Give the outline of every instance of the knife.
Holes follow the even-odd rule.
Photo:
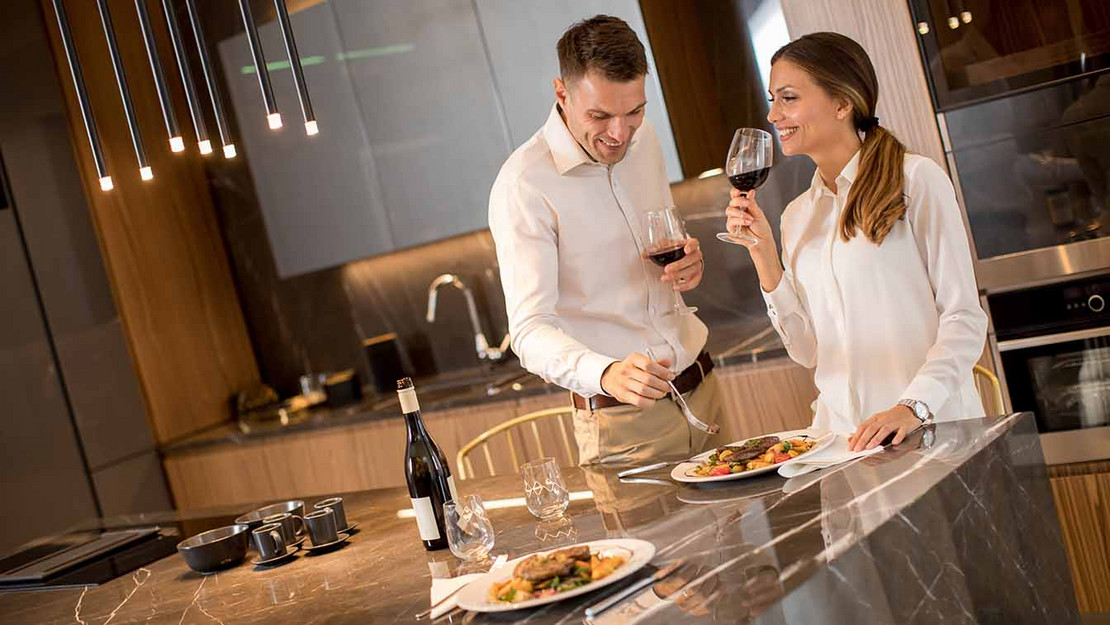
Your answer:
[[[653,575],[642,579],[598,603],[586,608],[585,615],[588,619],[593,619],[638,591],[662,580],[672,574],[686,562],[684,558],[675,561],[668,565],[656,571]]]

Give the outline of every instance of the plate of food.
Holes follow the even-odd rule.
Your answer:
[[[655,547],[651,542],[635,539],[607,539],[587,542],[559,549],[533,553],[513,560],[470,583],[459,592],[458,605],[462,609],[475,612],[503,612],[545,605],[591,592],[614,583],[631,575],[648,564],[655,555]]]
[[[809,430],[793,430],[766,435],[735,442],[703,453],[674,467],[670,476],[677,481],[687,483],[708,483],[747,478],[773,471],[829,444],[836,436],[830,432],[820,433]]]

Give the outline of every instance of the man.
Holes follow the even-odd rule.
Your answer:
[[[672,302],[672,292],[694,289],[702,278],[704,264],[697,239],[686,241],[684,258],[665,266],[662,277],[644,257],[641,219],[645,211],[672,205],[659,142],[644,118],[647,57],[635,33],[621,19],[600,15],[571,26],[557,43],[561,77],[553,80],[556,102],[544,127],[511,155],[501,170],[491,192],[489,218],[500,265],[513,348],[526,369],[573,392],[575,432],[581,463],[653,461],[686,456],[703,448],[708,436],[689,426],[669,394],[672,381],[701,421],[715,424],[721,411],[711,359],[703,352],[708,328],[693,315],[665,315]]]

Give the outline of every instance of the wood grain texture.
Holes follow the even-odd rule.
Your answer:
[[[197,153],[180,80],[178,80],[159,2],[147,1],[187,149],[184,154],[171,154],[133,3],[129,0],[113,0],[110,4],[118,42],[155,180],[141,182],[95,2],[66,2],[66,6],[115,190],[101,192],[50,1],[40,2],[53,47],[58,77],[66,98],[71,131],[102,254],[156,439],[162,443],[230,418],[229,398],[234,392],[260,379],[211,201],[202,160]]]
[[[811,32],[834,31],[851,37],[861,44],[869,54],[878,76],[880,91],[877,114],[883,126],[891,130],[911,151],[931,158],[948,171],[916,39],[917,35],[906,2],[887,0],[782,0],[782,10],[792,39]]]
[[[1078,606],[1081,613],[1110,613],[1110,472],[1079,472],[1093,467],[1080,467],[1073,465],[1064,465],[1072,468],[1062,472],[1070,474],[1050,478],[1075,589]],[[1108,462],[1098,463],[1082,463],[1086,465],[1102,465],[1101,469],[1107,469]]]
[[[684,175],[691,179],[709,168],[720,167],[728,148],[732,130],[725,127],[721,112],[721,103],[717,97],[713,64],[706,49],[696,10],[688,1],[664,0],[641,0],[640,6],[663,91]]]

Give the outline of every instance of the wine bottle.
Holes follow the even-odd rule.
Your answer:
[[[442,505],[458,496],[446,457],[426,429],[422,419],[415,389],[411,379],[406,377],[397,381],[397,391],[405,421],[407,437],[405,463],[405,476],[421,539],[427,551],[442,550],[448,546]]]

